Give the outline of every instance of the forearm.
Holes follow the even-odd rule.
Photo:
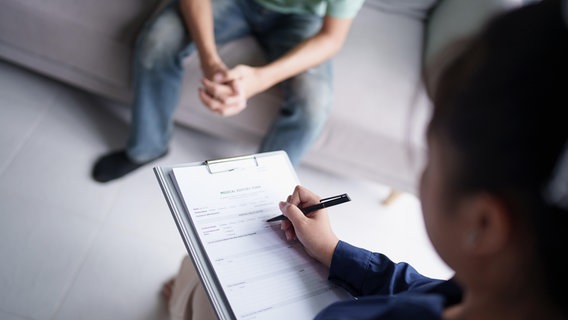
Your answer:
[[[211,1],[207,0],[180,0],[180,10],[193,41],[197,48],[202,66],[208,64],[210,65],[219,62],[220,59],[217,52],[215,41],[213,19],[213,15]]]
[[[337,19],[326,16],[322,29],[314,36],[302,42],[278,59],[260,68],[259,70],[265,83],[271,86],[276,84],[318,65],[334,56],[342,47],[351,23],[351,19]]]

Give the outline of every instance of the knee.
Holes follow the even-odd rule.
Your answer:
[[[153,21],[140,36],[138,40],[136,56],[138,63],[143,67],[147,69],[152,69],[166,64],[176,59],[180,52],[183,48],[187,33],[184,25],[178,12],[174,10],[166,10]]]

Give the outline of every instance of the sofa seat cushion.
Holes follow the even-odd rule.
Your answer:
[[[17,64],[30,65],[35,69],[67,81],[70,75],[75,77],[73,84],[79,85],[85,80],[101,89],[114,88],[111,95],[123,101],[129,98],[131,49],[139,29],[155,8],[158,0],[108,0],[86,1],[60,0],[38,1],[2,0],[0,15],[0,44],[4,47],[19,53],[12,56]]]

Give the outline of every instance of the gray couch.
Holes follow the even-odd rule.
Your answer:
[[[429,102],[421,83],[422,70],[442,47],[454,38],[476,31],[491,14],[520,5],[521,0],[447,0],[439,2],[435,0],[367,0],[355,21],[344,48],[334,59],[335,86],[334,109],[322,135],[307,155],[303,163],[339,174],[376,181],[404,191],[415,192],[424,152],[423,129],[428,118]],[[131,101],[130,62],[134,40],[142,25],[162,3],[157,0],[99,0],[95,1],[63,0],[0,0],[0,58],[28,68],[104,97],[127,103]],[[183,92],[176,118],[177,122],[228,139],[234,139],[257,145],[278,109],[280,92],[274,88],[251,99],[249,106],[243,113],[231,118],[221,118],[207,111],[197,99],[196,88],[201,75],[195,55],[185,61],[186,74]],[[260,50],[251,38],[244,38],[220,47],[220,53],[228,65],[239,63],[259,64],[264,60]]]

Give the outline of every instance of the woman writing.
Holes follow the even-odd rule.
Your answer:
[[[423,173],[420,196],[425,224],[430,239],[439,255],[456,273],[448,282],[426,278],[404,263],[395,264],[383,255],[354,247],[337,239],[330,227],[325,209],[305,217],[299,209],[319,202],[319,197],[299,185],[280,207],[288,219],[281,224],[288,240],[298,239],[310,255],[329,267],[329,278],[354,294],[358,299],[333,304],[322,311],[317,318],[327,319],[567,319],[568,315],[565,290],[568,286],[566,247],[568,243],[568,97],[565,89],[568,84],[568,31],[562,16],[565,9],[560,1],[546,0],[508,13],[494,20],[456,56],[431,88],[434,109],[427,133],[429,152],[427,165]]]

